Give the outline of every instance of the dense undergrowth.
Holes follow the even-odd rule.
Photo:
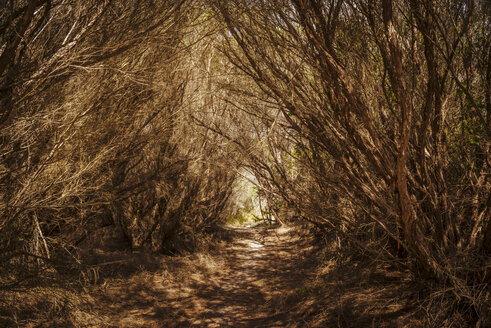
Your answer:
[[[206,246],[210,232],[221,222],[263,217],[281,224],[307,225],[306,236],[316,235],[318,245],[328,249],[337,264],[365,263],[368,271],[387,270],[420,287],[406,297],[414,301],[423,327],[484,327],[490,324],[491,235],[490,190],[491,69],[490,6],[487,1],[339,0],[204,1],[146,1],[12,0],[0,3],[0,292],[3,300],[26,299],[42,287],[45,294],[54,295],[53,317],[68,311],[73,318],[85,304],[77,298],[80,281],[99,283],[95,268],[112,261],[89,252],[107,239],[111,245],[101,245],[107,252],[127,250],[178,255]],[[241,192],[238,181],[243,173],[255,186],[255,201],[240,207]],[[1,316],[7,318],[13,303],[2,301]]]

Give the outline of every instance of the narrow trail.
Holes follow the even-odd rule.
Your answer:
[[[203,313],[203,317],[194,323],[209,327],[283,327],[287,326],[289,318],[283,313],[277,311],[275,301],[286,291],[298,287],[298,283],[305,278],[303,270],[299,264],[305,259],[298,252],[298,247],[289,235],[287,229],[275,230],[238,230],[237,233],[241,236],[228,252],[227,259],[229,270],[216,277],[217,286],[200,289],[197,294],[206,304],[207,312]]]
[[[299,323],[282,303],[285,292],[298,289],[307,278],[308,268],[310,264],[308,255],[311,249],[305,246],[299,246],[297,238],[291,236],[289,229],[283,227],[278,229],[256,228],[246,228],[229,229],[233,239],[225,245],[225,249],[216,255],[190,259],[186,262],[166,263],[168,269],[164,274],[158,270],[142,273],[131,278],[112,283],[99,293],[99,300],[104,307],[106,327],[296,327]]]

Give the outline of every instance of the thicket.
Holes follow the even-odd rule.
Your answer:
[[[472,1],[354,0],[300,0],[242,1],[214,1],[218,20],[223,24],[222,37],[219,47],[245,78],[254,82],[256,87],[235,85],[229,90],[239,99],[233,104],[252,119],[243,133],[249,135],[251,126],[260,140],[252,152],[247,140],[236,138],[269,202],[269,209],[283,221],[307,221],[316,228],[324,240],[334,239],[339,250],[371,258],[375,263],[390,263],[401,270],[410,270],[415,281],[425,282],[431,291],[425,303],[433,325],[474,324],[485,326],[489,321],[491,233],[490,192],[491,56],[489,3]]]
[[[204,110],[209,92],[199,89],[206,84],[206,40],[209,36],[209,20],[192,2],[186,1],[110,1],[30,1],[2,1],[0,20],[0,238],[0,289],[7,290],[17,288],[28,280],[82,268],[77,247],[95,231],[105,226],[123,236],[123,247],[171,253],[193,249],[199,242],[196,237],[219,220],[227,205],[235,175],[233,154],[217,136],[189,123],[194,112],[204,120],[213,120],[213,112]]]
[[[426,283],[432,292],[426,304],[435,311],[434,325],[450,325],[461,320],[484,326],[489,322],[491,234],[490,192],[491,68],[490,8],[489,1],[461,0],[263,0],[197,1],[45,0],[7,0],[0,3],[0,290],[16,288],[28,280],[82,265],[77,257],[78,245],[102,226],[123,234],[126,247],[173,253],[195,247],[199,234],[233,213],[233,190],[238,172],[249,171],[268,207],[264,211],[282,223],[305,222],[312,226],[323,240],[334,240],[339,252],[356,254],[412,273],[412,280]]]

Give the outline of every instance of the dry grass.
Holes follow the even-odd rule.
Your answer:
[[[175,298],[184,281],[206,284],[211,273],[223,271],[225,266],[223,257],[209,255],[211,250],[223,247],[227,237],[223,231],[216,231],[216,236],[209,234],[201,242],[205,247],[195,253],[185,256],[165,256],[160,254],[128,249],[121,235],[115,234],[113,229],[102,229],[91,237],[87,238],[78,250],[72,254],[77,261],[72,263],[74,269],[63,272],[45,268],[42,274],[36,271],[35,277],[31,277],[13,287],[0,289],[0,327],[108,327],[133,326],[137,324],[137,319],[122,318],[118,324],[118,313],[124,309],[117,306],[121,303],[134,311],[135,318],[145,314],[145,308],[159,297],[163,300]],[[129,319],[131,324],[126,323]]]
[[[313,247],[318,242],[312,237],[306,238],[306,228],[257,227],[250,229],[217,229],[207,237],[207,246],[189,255],[169,256],[137,250],[115,249],[115,238],[98,239],[98,244],[91,244],[91,251],[80,250],[78,259],[82,264],[78,273],[61,277],[51,273],[51,284],[44,276],[38,283],[21,285],[17,288],[1,292],[0,323],[7,327],[274,327],[472,327],[464,311],[455,311],[438,284],[431,286],[415,283],[410,271],[384,263],[358,259],[351,253],[345,254],[334,245],[325,248]]]
[[[5,327],[58,327],[62,326],[67,327],[80,327],[90,323],[98,323],[98,315],[92,311],[93,300],[89,295],[81,294],[79,290],[74,290],[64,287],[44,286],[22,290],[5,292],[5,291],[0,292],[0,297],[2,300],[0,304],[0,326]]]
[[[446,287],[439,281],[427,281],[418,279],[410,270],[394,263],[374,260],[353,255],[353,249],[336,249],[338,245],[328,245],[331,247],[319,248],[314,255],[318,262],[309,279],[301,281],[298,288],[289,290],[274,301],[282,310],[302,320],[300,327],[411,327],[487,327],[491,317],[489,308],[484,308],[479,314],[480,320],[476,323],[472,307],[464,302],[459,303],[455,301],[455,295],[447,295],[453,292],[451,288]],[[486,296],[480,300],[486,304]],[[482,293],[487,293],[484,285]],[[489,300],[489,290],[487,298]]]
[[[355,0],[255,1],[253,7],[246,1],[138,0],[131,6],[120,0],[10,0],[0,15],[0,321],[4,326],[89,326],[228,325],[227,319],[238,325],[305,326],[391,326],[490,327],[491,238],[489,165],[490,161],[490,54],[485,32],[489,29],[488,6],[481,1],[438,2],[403,0],[361,1]],[[233,212],[233,188],[238,172],[246,169],[257,184],[256,196],[268,203],[263,214],[291,224],[303,221],[316,229],[295,228],[296,235],[270,230],[217,232],[218,239],[205,232]],[[320,247],[331,234],[336,234],[336,245],[313,255],[321,264],[317,272],[308,257],[312,243]],[[311,240],[313,229],[322,239]]]
[[[224,229],[215,231],[215,237],[208,239],[213,246],[185,256],[168,256],[139,251],[99,249],[83,253],[84,270],[78,276],[66,277],[63,283],[65,287],[45,286],[5,293],[7,300],[17,300],[17,307],[4,303],[2,312],[5,326],[80,327],[236,327],[301,327],[301,322],[288,312],[292,309],[281,302],[281,295],[289,291],[295,291],[307,278],[313,264],[309,255],[313,248],[296,234],[291,235],[292,230],[261,227],[252,229]],[[14,309],[15,315],[8,314],[8,309]],[[21,304],[20,299],[27,300]]]

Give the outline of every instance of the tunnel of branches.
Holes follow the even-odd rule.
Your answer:
[[[82,268],[77,255],[85,241],[96,232],[123,235],[125,248],[175,255],[193,251],[209,233],[224,223],[260,220],[291,226],[307,235],[314,235],[317,245],[335,245],[333,252],[349,250],[376,263],[389,263],[397,270],[409,271],[413,280],[446,286],[446,295],[476,323],[489,305],[491,239],[490,190],[491,69],[490,2],[473,0],[232,0],[228,1],[156,0],[4,0],[0,2],[0,289],[5,290],[49,273]]]

